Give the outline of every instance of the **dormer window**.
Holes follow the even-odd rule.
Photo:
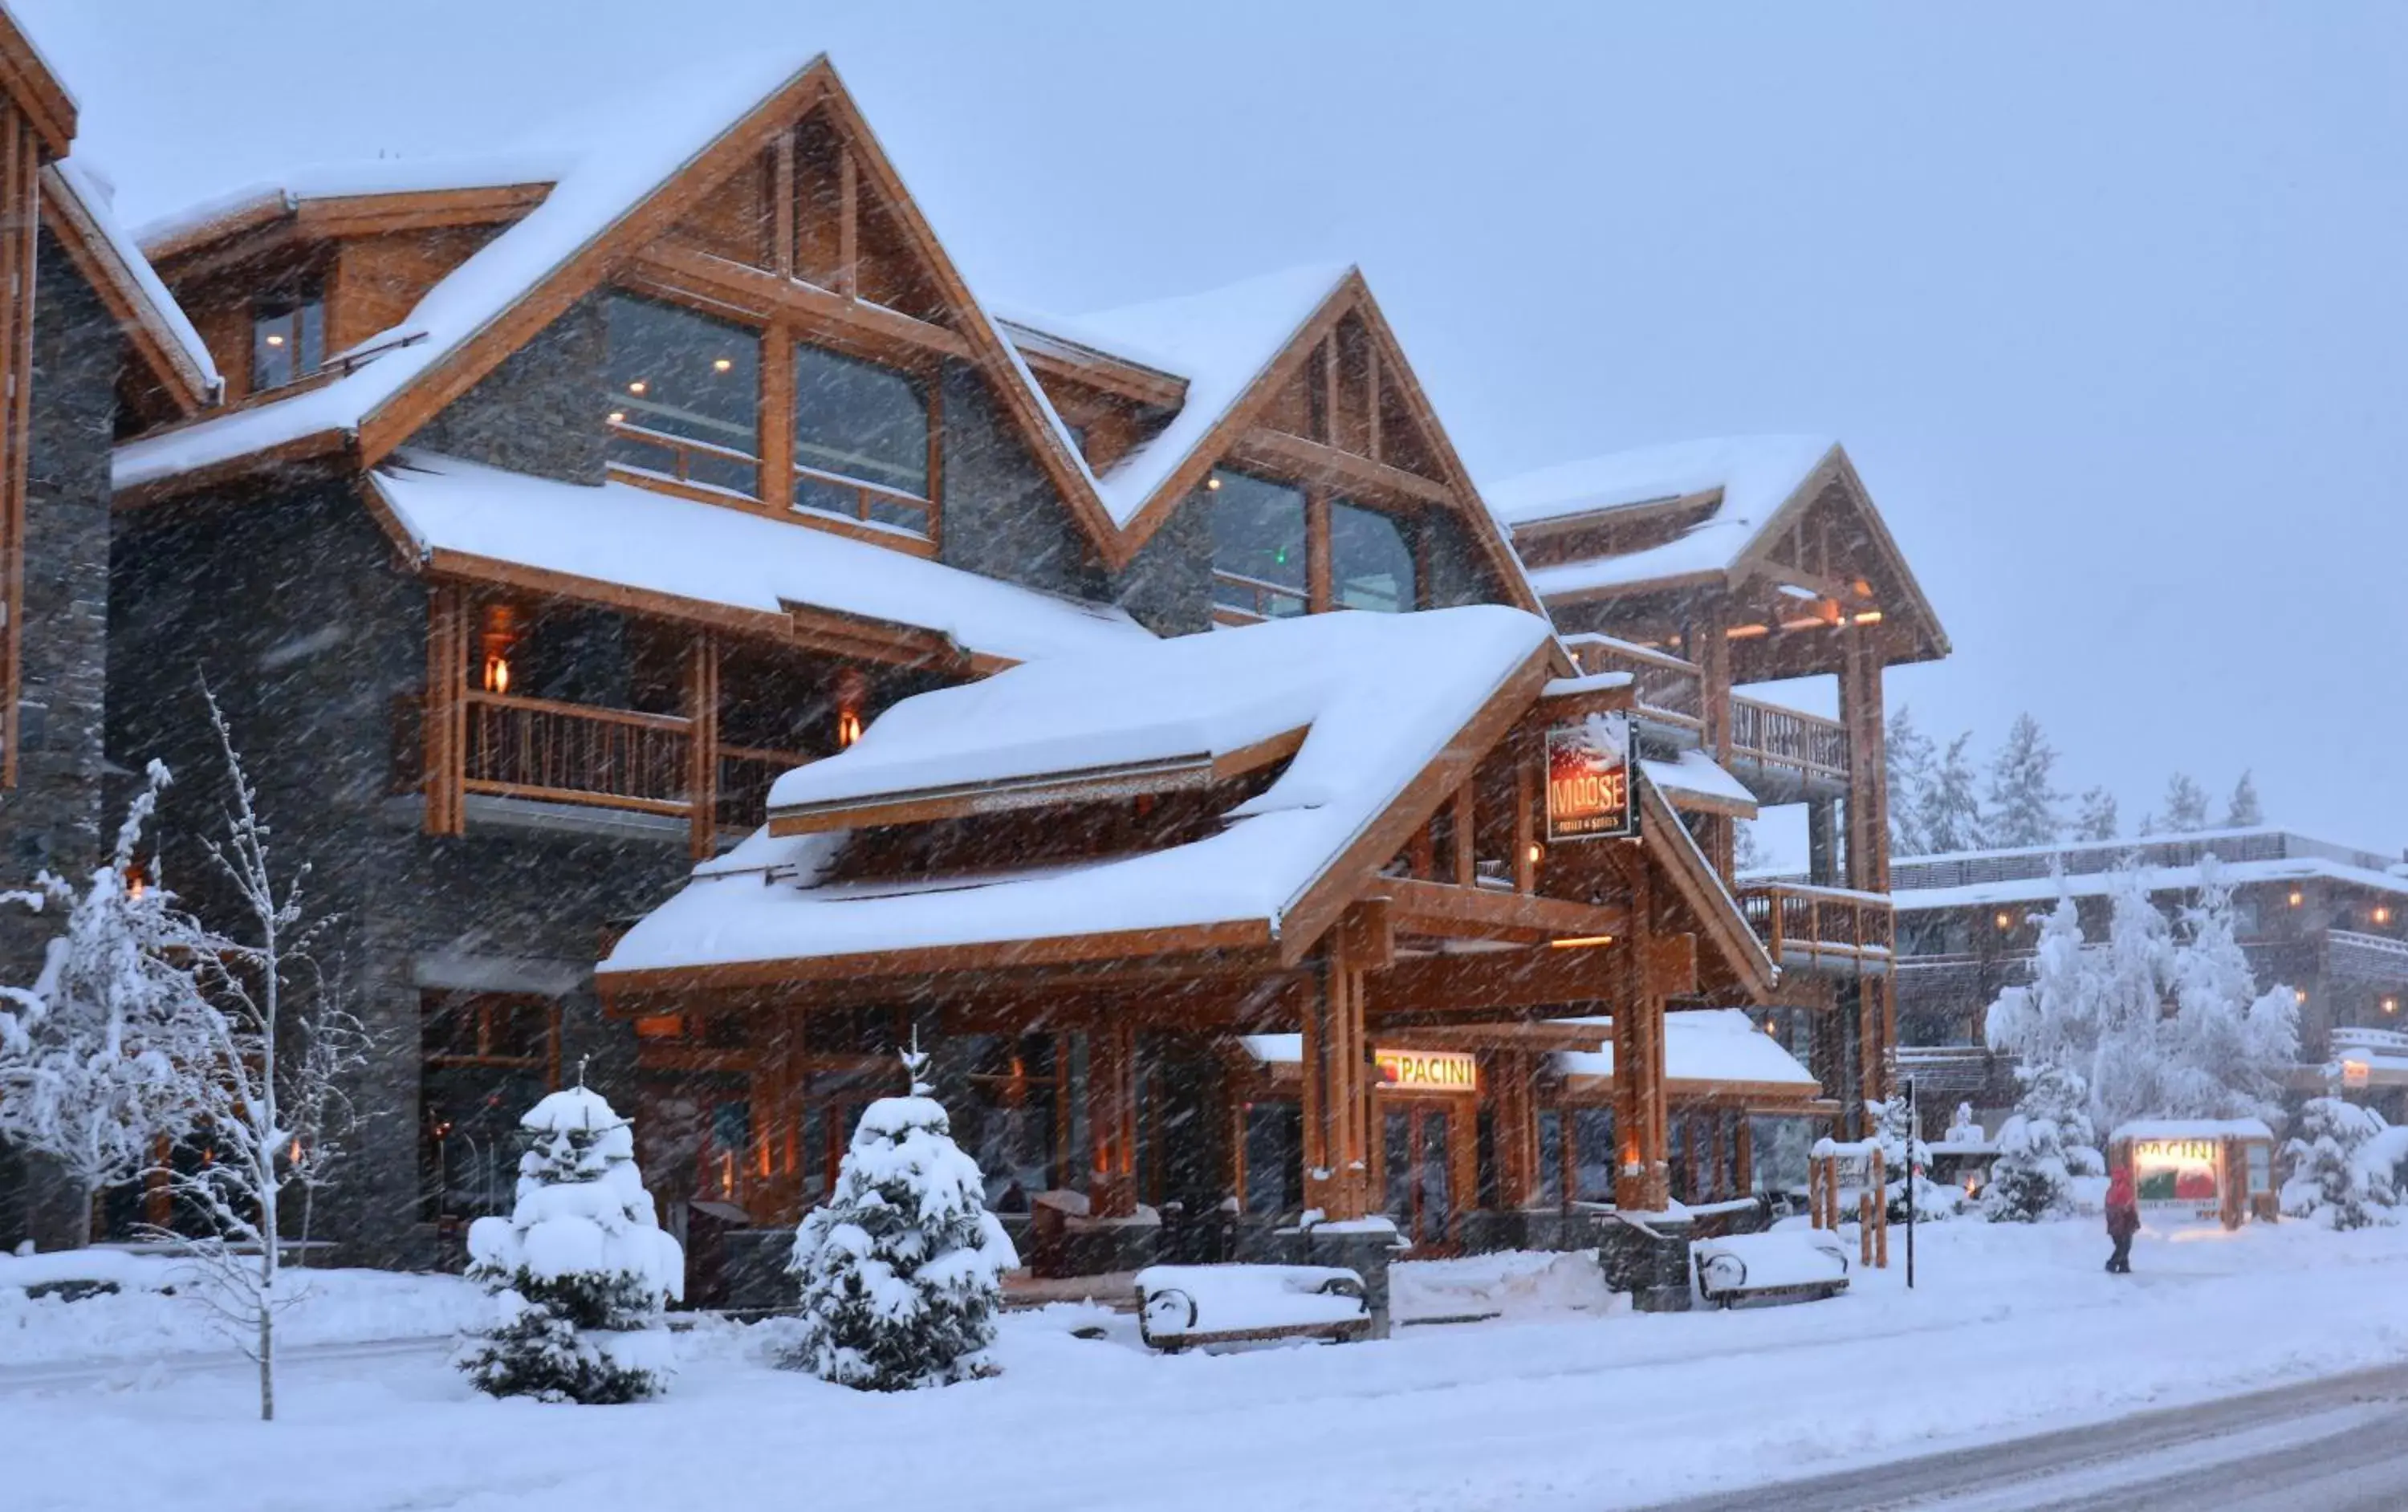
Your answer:
[[[254,392],[280,387],[319,372],[324,360],[324,310],[322,296],[313,289],[297,293],[263,296],[253,306],[251,386]]]

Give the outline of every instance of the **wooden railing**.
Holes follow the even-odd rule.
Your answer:
[[[1887,963],[1894,950],[1894,916],[1890,899],[1880,894],[1784,883],[1742,884],[1736,893],[1744,916],[1777,963],[1812,969],[1824,964]]]
[[[1786,767],[1807,777],[1845,783],[1850,770],[1850,757],[1844,727],[1837,721],[1746,698],[1733,697],[1731,709],[1733,755],[1766,765]]]
[[[1230,616],[1239,623],[1301,613],[1306,606],[1306,591],[1218,568],[1213,573],[1215,612]]]
[[[690,721],[682,717],[606,708],[472,691],[466,696],[463,790],[467,792],[569,803],[673,816],[688,814]]]
[[[1574,635],[1565,641],[1584,674],[1624,672],[1632,674],[1637,703],[1645,715],[1694,731],[1703,728],[1703,675],[1695,663],[1658,650],[1600,635]]]

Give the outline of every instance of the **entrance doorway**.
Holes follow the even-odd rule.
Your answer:
[[[1383,1101],[1382,1150],[1386,1214],[1417,1251],[1442,1248],[1451,1246],[1455,1198],[1453,1173],[1453,1137],[1457,1110],[1444,1104],[1416,1102],[1398,1105]]]

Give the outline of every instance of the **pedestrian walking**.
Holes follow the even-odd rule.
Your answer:
[[[2141,1225],[2134,1183],[2129,1169],[2118,1169],[2113,1174],[2105,1203],[2106,1228],[2114,1248],[2104,1266],[2109,1274],[2130,1274],[2129,1253],[2132,1241]]]

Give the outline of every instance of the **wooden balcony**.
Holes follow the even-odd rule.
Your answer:
[[[1743,914],[1774,960],[1785,969],[1853,975],[1886,975],[1893,957],[1894,920],[1891,902],[1885,895],[1791,883],[1742,884],[1736,894]]]
[[[1695,663],[1664,652],[1599,635],[1565,636],[1565,644],[1584,674],[1625,672],[1632,675],[1637,701],[1641,716],[1698,735],[1703,728],[1703,682],[1701,671]]]
[[[1836,720],[1735,694],[1730,701],[1733,774],[1767,801],[1779,803],[1842,794],[1849,779],[1851,757],[1844,727]],[[1670,729],[1688,740],[1703,739],[1706,687],[1698,664],[1656,649],[1596,635],[1566,636],[1565,643],[1584,673],[1625,672],[1632,675],[1641,718]]]

